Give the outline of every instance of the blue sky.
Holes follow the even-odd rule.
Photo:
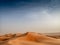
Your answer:
[[[33,31],[34,32],[40,32],[44,33],[48,32],[46,33],[53,32],[59,32],[60,30],[60,0],[0,0],[0,10],[1,24],[0,22],[1,26],[0,31],[2,33],[10,33],[23,32]]]

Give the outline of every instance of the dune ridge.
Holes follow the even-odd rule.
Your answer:
[[[5,42],[4,45],[5,45],[5,44],[8,45],[60,45],[60,39],[57,39],[43,34],[32,32],[28,32],[23,34],[19,33],[15,34],[11,34],[3,35],[6,37],[0,36],[0,43],[1,41],[3,42],[5,39]],[[1,44],[1,42],[0,45],[3,45],[3,44]],[[2,37],[4,38],[1,38]],[[8,37],[9,37],[9,38],[8,39]]]
[[[60,45],[60,40],[58,40],[54,38],[46,36],[41,34],[41,35],[37,33],[33,32],[29,32],[27,33],[26,34],[26,35],[21,34],[24,36],[22,36],[17,38],[8,42],[10,44],[15,45],[19,44],[17,45],[23,45],[20,43],[26,43],[27,45],[34,45],[32,44],[36,45],[34,44],[39,45],[53,45],[51,44],[56,45]],[[15,43],[17,44],[14,44]],[[30,44],[28,44],[28,43],[29,43]]]

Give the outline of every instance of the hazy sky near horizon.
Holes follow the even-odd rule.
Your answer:
[[[9,33],[13,32],[11,33],[22,32],[29,32],[29,31],[33,32],[31,31],[36,32],[40,32],[44,33],[48,32],[46,33],[53,32],[60,32],[60,0],[0,0],[0,20],[1,18],[0,25],[1,23],[0,27],[1,25],[0,32],[3,33]]]

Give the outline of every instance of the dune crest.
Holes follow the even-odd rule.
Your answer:
[[[46,36],[45,35],[33,32],[26,32],[28,33],[23,34],[19,37],[12,40],[8,41],[8,44],[13,45],[60,45],[60,40],[50,37]]]

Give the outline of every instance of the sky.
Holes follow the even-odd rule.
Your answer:
[[[0,0],[0,33],[4,34],[5,33],[13,33],[22,32],[20,33],[29,32],[33,32],[46,33],[56,32],[60,32],[60,0]]]

